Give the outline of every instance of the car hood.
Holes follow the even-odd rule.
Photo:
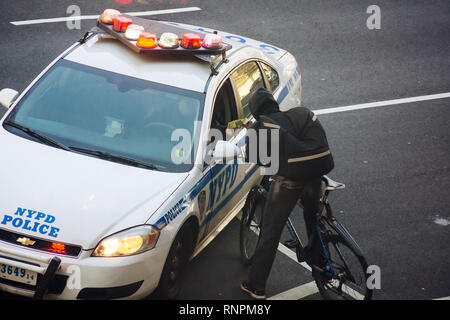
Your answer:
[[[116,232],[138,225],[144,224],[149,218],[166,200],[187,177],[189,173],[168,173],[132,167],[51,147],[13,135],[0,127],[0,144],[2,151],[0,159],[0,228],[34,237],[82,246],[84,250],[94,248],[102,238]]]

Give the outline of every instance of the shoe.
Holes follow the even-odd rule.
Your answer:
[[[247,281],[243,281],[245,282],[242,282],[240,287],[244,292],[248,293],[251,297],[255,299],[262,300],[266,299],[265,293],[264,290],[252,290]]]

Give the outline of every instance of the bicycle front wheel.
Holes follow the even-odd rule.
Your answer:
[[[246,200],[242,215],[240,227],[240,251],[242,260],[245,265],[249,265],[252,260],[258,244],[260,236],[265,202],[265,190],[260,186],[255,186],[250,192]]]
[[[324,272],[314,271],[313,275],[320,293],[324,299],[331,300],[370,300],[372,296],[372,290],[368,288],[367,283],[368,274],[367,273],[367,263],[364,257],[356,254],[354,250],[350,247],[342,237],[338,235],[326,235],[324,238],[324,243],[330,259],[326,259],[323,248],[320,243],[317,244],[314,256],[314,260],[315,264],[324,270]]]

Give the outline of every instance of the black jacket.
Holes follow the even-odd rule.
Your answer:
[[[257,131],[267,128],[268,138],[267,150],[271,150],[272,143],[279,143],[279,169],[277,174],[293,180],[307,180],[319,177],[331,171],[334,167],[334,161],[328,143],[324,129],[319,121],[312,111],[304,107],[296,107],[284,112],[280,111],[278,104],[267,90],[263,89],[259,89],[253,96],[250,101],[249,106],[251,112],[258,121],[251,127]],[[279,130],[279,141],[271,141],[270,130]],[[271,164],[262,163],[258,155],[257,162],[257,164],[267,166]],[[250,148],[247,142],[247,155],[249,154]],[[258,140],[258,154],[259,156],[259,138]],[[247,158],[248,161],[252,159]]]

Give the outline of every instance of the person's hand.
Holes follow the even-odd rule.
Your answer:
[[[227,129],[235,129],[235,130],[244,128],[248,128],[248,126],[252,124],[251,123],[247,118],[244,118],[235,120],[229,122],[227,126]]]

